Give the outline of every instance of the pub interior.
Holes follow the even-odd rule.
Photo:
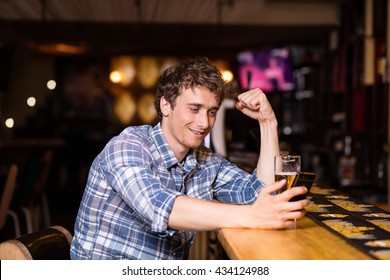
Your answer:
[[[153,106],[156,79],[164,68],[186,57],[207,56],[232,83],[237,93],[256,85],[257,79],[254,72],[244,70],[257,57],[283,57],[284,76],[290,85],[267,88],[266,93],[278,117],[281,150],[302,156],[302,170],[316,172],[318,185],[329,186],[389,212],[390,207],[389,166],[389,101],[388,97],[390,25],[389,17],[390,1],[386,0],[211,0],[207,1],[179,0],[156,1],[152,0],[77,1],[73,0],[0,0],[0,189],[2,194],[9,165],[15,163],[18,169],[14,192],[9,201],[8,215],[0,231],[1,242],[21,234],[58,224],[72,231],[91,162],[108,140],[129,125],[155,124],[157,119]],[[252,170],[256,163],[259,142],[257,126],[226,106],[222,126],[211,134],[210,146],[244,169]],[[196,252],[194,258],[207,258],[211,250],[222,250],[209,244],[217,241],[208,235],[205,240],[208,253]],[[15,225],[15,215],[19,220],[19,232]]]

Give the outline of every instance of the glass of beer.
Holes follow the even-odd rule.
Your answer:
[[[279,155],[274,157],[274,167],[275,181],[279,181],[286,178],[286,184],[282,188],[277,191],[278,194],[292,187],[294,183],[298,173],[300,172],[301,162],[301,157],[298,155]]]

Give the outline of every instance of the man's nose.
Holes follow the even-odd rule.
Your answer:
[[[197,125],[202,128],[208,128],[209,126],[209,118],[207,114],[208,113],[201,113],[203,114],[199,114],[197,120]]]

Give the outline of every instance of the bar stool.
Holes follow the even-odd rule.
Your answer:
[[[0,244],[0,260],[70,260],[70,246],[72,239],[72,235],[66,228],[57,225],[24,235],[17,238],[8,240]]]

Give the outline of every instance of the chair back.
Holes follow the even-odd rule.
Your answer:
[[[0,229],[2,229],[5,225],[8,213],[16,185],[18,170],[18,166],[15,164],[11,164],[8,169],[4,186],[3,191],[1,196],[0,211]]]
[[[0,244],[0,260],[70,260],[70,246],[72,238],[72,234],[66,229],[60,226],[53,226],[39,231],[27,234],[14,239],[8,240]]]

